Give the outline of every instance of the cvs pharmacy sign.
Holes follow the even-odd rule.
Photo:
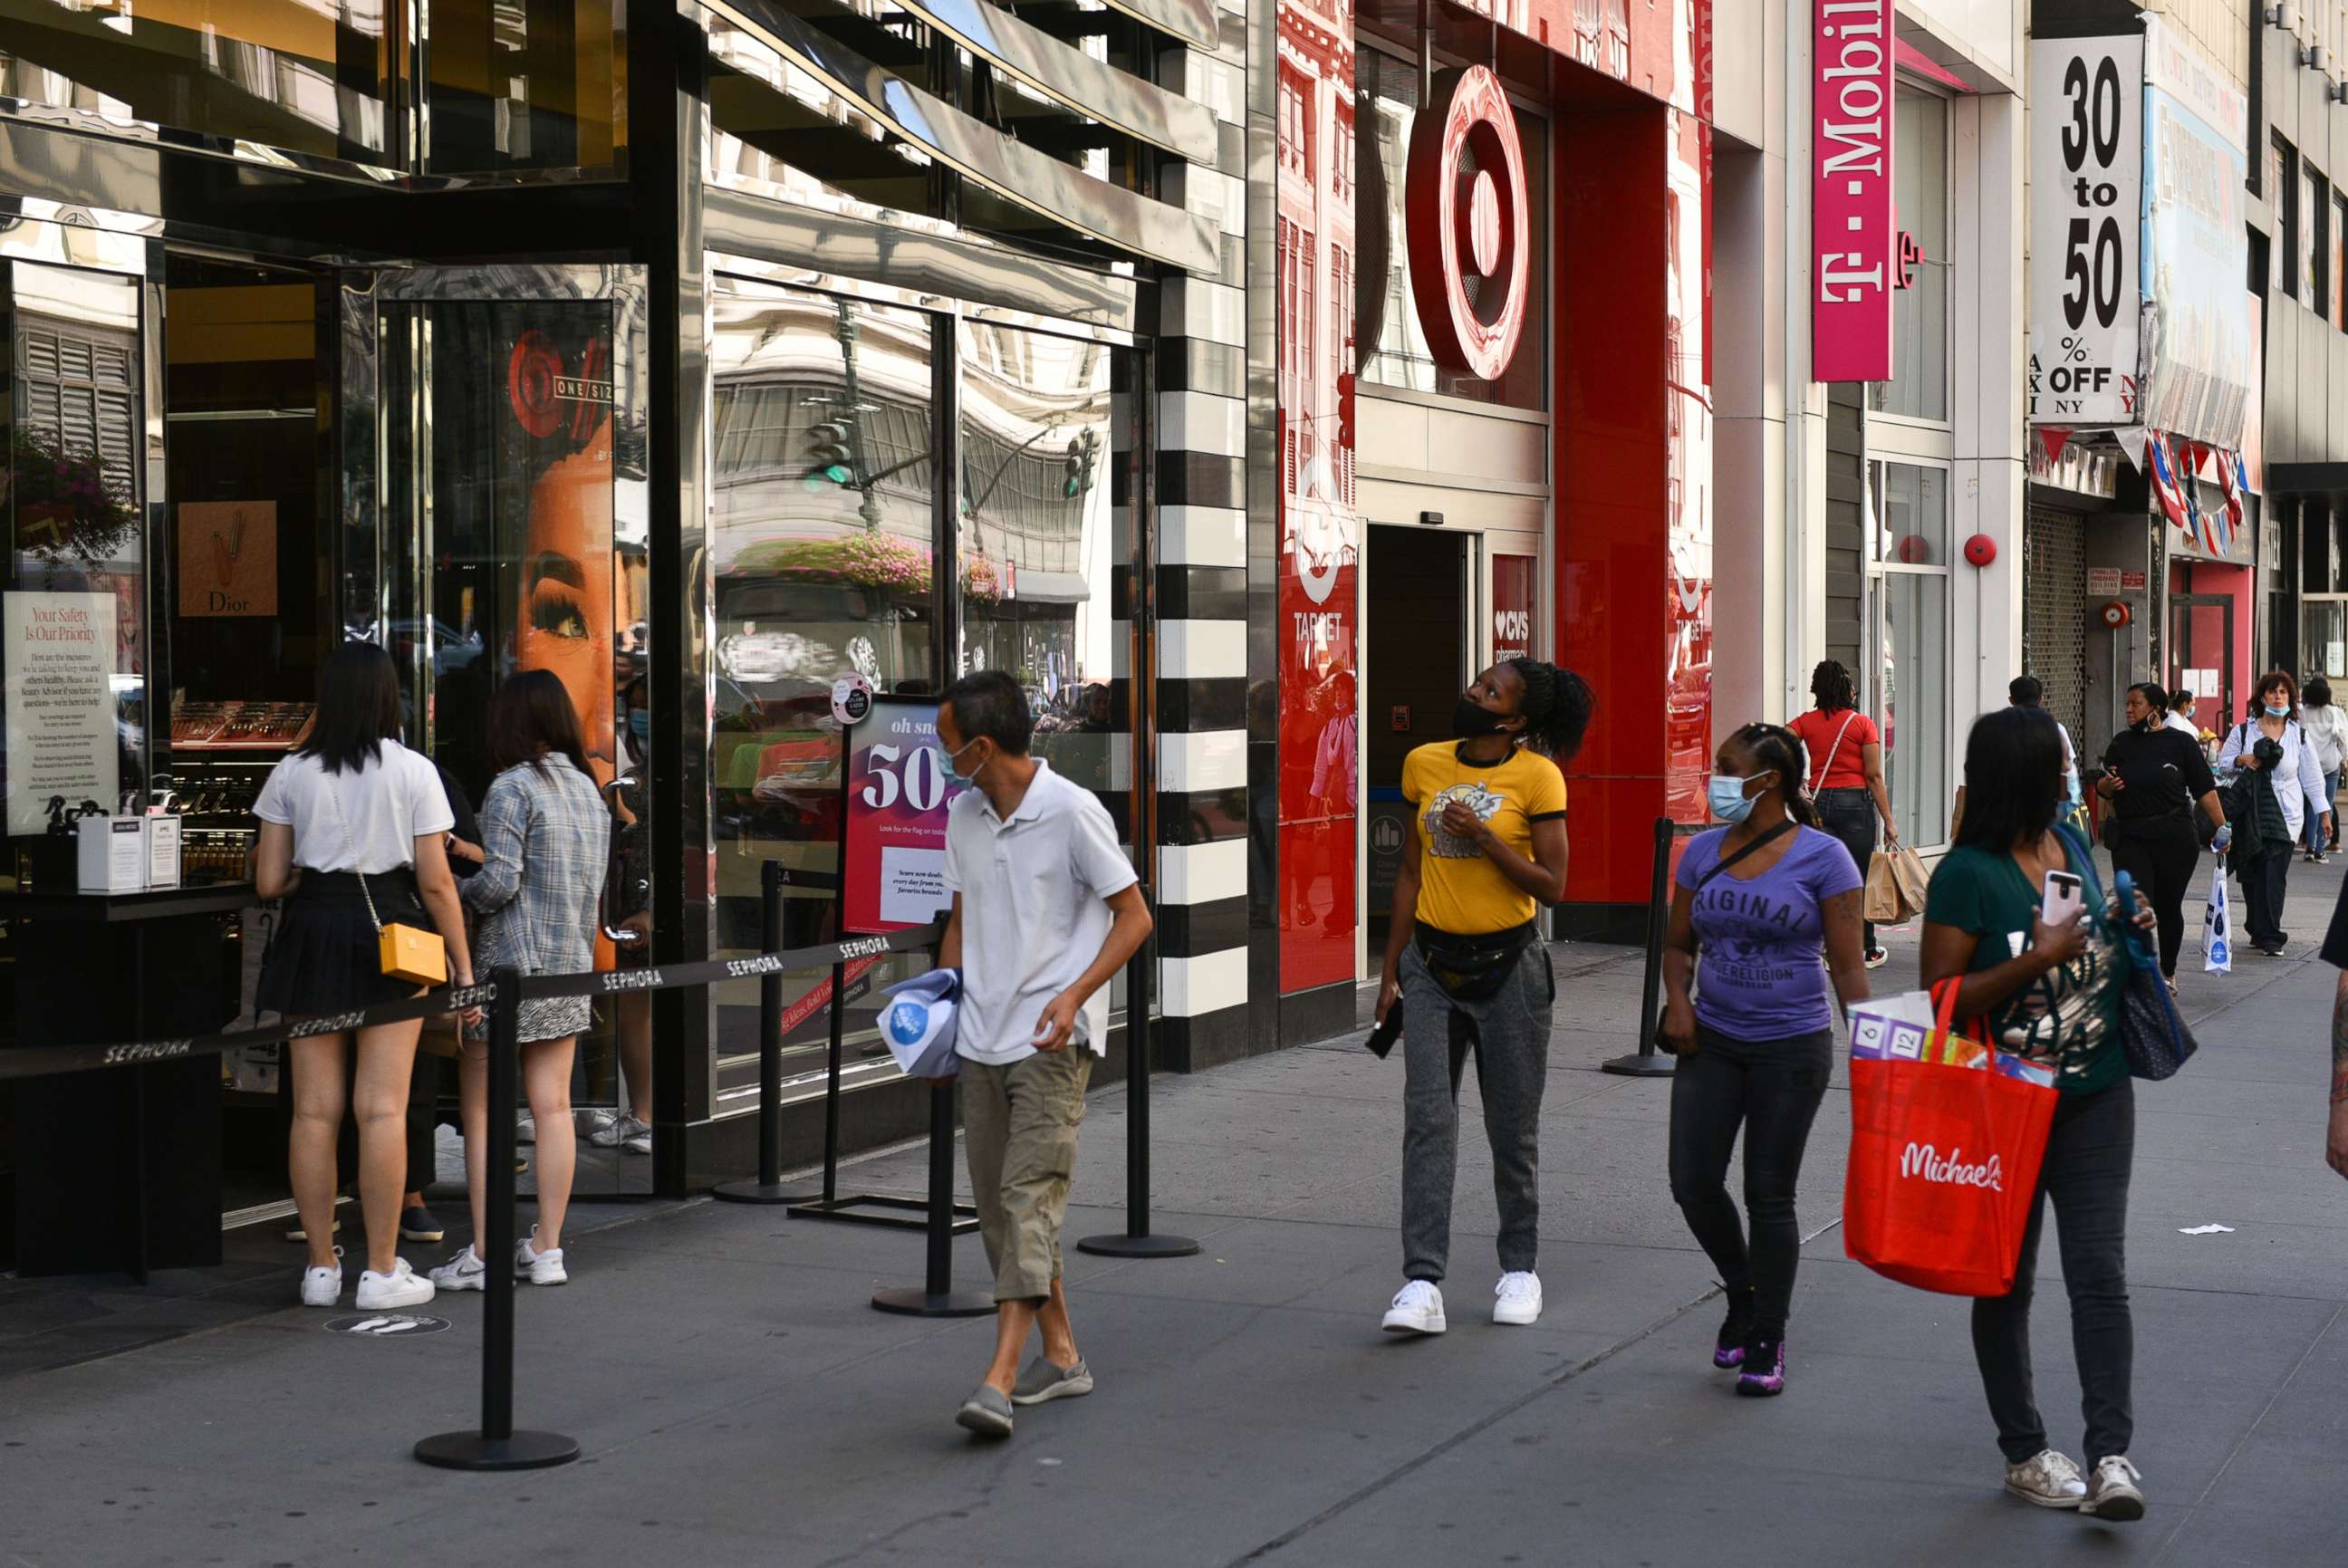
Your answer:
[[[1879,380],[1891,377],[1891,299],[1898,282],[1898,240],[1892,203],[1893,0],[1818,0],[1813,50],[1812,235],[1813,378],[1821,381]]]

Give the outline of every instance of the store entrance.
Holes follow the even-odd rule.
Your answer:
[[[1365,633],[1366,695],[1361,708],[1367,839],[1366,936],[1373,963],[1386,941],[1395,881],[1411,820],[1400,789],[1403,761],[1413,747],[1449,738],[1451,710],[1470,676],[1477,651],[1470,637],[1471,538],[1465,532],[1423,527],[1374,525],[1368,529],[1366,604]]]
[[[2234,601],[2230,596],[2209,594],[2172,594],[2169,600],[2168,686],[2192,690],[2198,699],[2194,716],[2202,727],[2220,733],[2240,715],[2234,655]]]
[[[439,764],[461,822],[491,784],[487,727],[491,696],[511,673],[546,669],[560,677],[580,717],[592,774],[613,812],[613,850],[595,945],[598,968],[644,963],[650,944],[648,591],[644,417],[630,341],[634,296],[606,269],[533,268],[489,271],[425,269],[366,280],[345,293],[345,310],[373,317],[376,510],[354,515],[343,606],[350,630],[391,650],[407,696],[410,740]],[[652,1191],[651,998],[598,998],[592,1029],[581,1037],[572,1089],[582,1132],[575,1190],[582,1197]],[[419,1071],[439,1077],[442,1099],[453,1099],[453,1062],[424,1056]]]

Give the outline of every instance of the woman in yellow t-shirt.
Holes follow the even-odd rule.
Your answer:
[[[1405,759],[1401,787],[1416,817],[1397,879],[1376,1015],[1381,1026],[1400,1005],[1406,1084],[1403,1222],[1406,1282],[1383,1320],[1387,1331],[1434,1335],[1447,1328],[1439,1284],[1446,1271],[1457,1158],[1457,1085],[1468,1048],[1475,1047],[1500,1220],[1495,1322],[1527,1326],[1539,1318],[1542,1300],[1537,1274],[1537,1133],[1555,989],[1549,956],[1533,928],[1539,903],[1562,899],[1567,862],[1566,787],[1556,761],[1578,750],[1594,704],[1588,685],[1574,672],[1528,657],[1502,661],[1480,674],[1455,705],[1452,741],[1417,747]]]

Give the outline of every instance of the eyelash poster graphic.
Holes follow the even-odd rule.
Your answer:
[[[613,697],[614,651],[627,584],[613,578],[614,397],[610,337],[603,321],[573,320],[585,331],[565,331],[559,316],[548,316],[516,335],[508,356],[506,414],[499,429],[499,472],[526,476],[522,515],[504,535],[520,541],[513,641],[516,670],[549,670],[561,681],[580,717],[594,780],[601,788],[620,772]]]

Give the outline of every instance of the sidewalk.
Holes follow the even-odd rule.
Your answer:
[[[2184,980],[2203,1053],[2177,1081],[2143,1087],[2130,1253],[2137,1322],[2137,1445],[2153,1511],[2141,1524],[2107,1527],[2004,1499],[1961,1302],[1898,1288],[1844,1260],[1837,1224],[1849,1115],[1839,1085],[1819,1119],[1804,1180],[1807,1258],[1795,1310],[1791,1389],[1776,1402],[1737,1401],[1707,1364],[1717,1305],[1663,1180],[1667,1084],[1603,1077],[1596,1064],[1630,1047],[1642,976],[1635,951],[1560,945],[1560,1007],[1543,1130],[1545,1317],[1531,1330],[1490,1326],[1492,1195],[1468,1088],[1447,1336],[1405,1343],[1377,1332],[1396,1284],[1401,1069],[1343,1040],[1155,1084],[1157,1227],[1205,1241],[1200,1258],[1126,1264],[1069,1253],[1070,1288],[1097,1394],[1023,1413],[1008,1444],[968,1441],[950,1422],[992,1346],[991,1321],[907,1321],[869,1309],[873,1286],[918,1281],[918,1237],[702,1202],[575,1236],[571,1286],[520,1298],[519,1421],[577,1436],[587,1458],[557,1471],[480,1478],[428,1470],[407,1458],[415,1439],[477,1418],[479,1298],[443,1297],[451,1332],[396,1341],[322,1333],[325,1314],[290,1309],[63,1369],[0,1377],[0,1563],[15,1568],[142,1563],[469,1563],[568,1554],[675,1563],[1090,1565],[1389,1563],[1629,1565],[2150,1563],[2260,1565],[2334,1560],[2348,1522],[2348,1187],[2322,1161],[2332,970],[2313,961],[2342,868],[2294,867],[2291,955]],[[1122,1228],[1124,1099],[1104,1093],[1090,1109],[1069,1236]],[[2065,1310],[2050,1239],[2037,1323],[2040,1395],[2057,1443],[2075,1452],[2079,1426]],[[918,1192],[924,1155],[906,1149],[857,1163],[843,1186]],[[1915,933],[1894,931],[1882,989],[1913,983]],[[956,1243],[957,1280],[983,1279],[975,1237]]]

